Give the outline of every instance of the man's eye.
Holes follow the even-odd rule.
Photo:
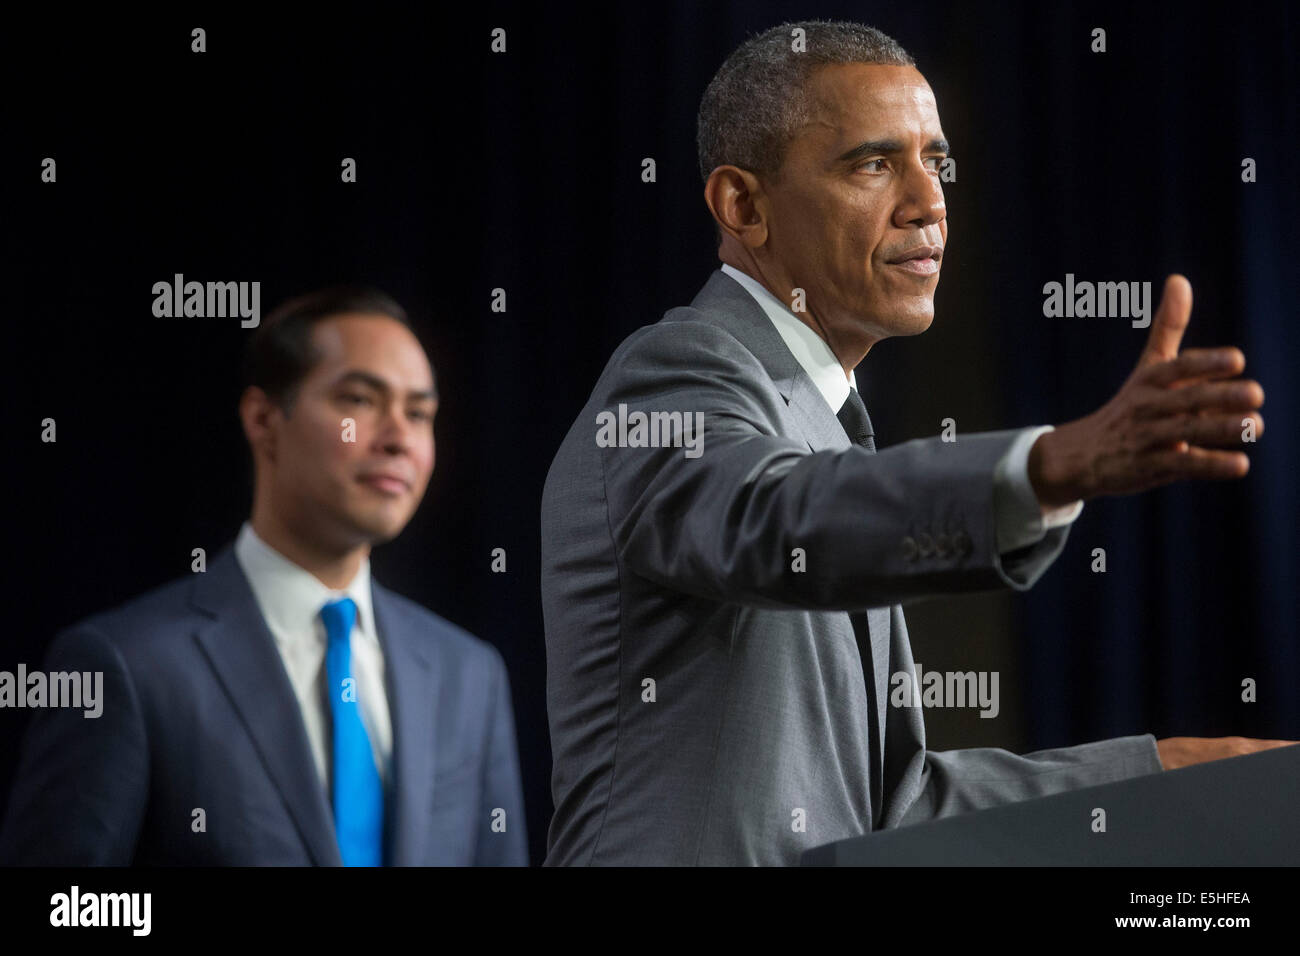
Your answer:
[[[426,412],[415,410],[411,410],[408,415],[412,420],[421,421],[431,421],[433,416]]]
[[[877,164],[882,164],[887,161],[883,159],[874,159],[865,162],[858,167],[860,169]]]
[[[367,396],[356,394],[348,393],[341,396],[343,401],[358,404],[369,404],[371,399]]]
[[[946,157],[940,156],[934,156],[932,157],[927,157],[926,161],[935,163],[934,169],[937,170],[941,168],[943,162],[945,161]]]

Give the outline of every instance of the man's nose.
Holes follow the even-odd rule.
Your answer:
[[[946,218],[946,209],[939,175],[921,162],[910,166],[903,182],[903,192],[894,214],[894,225],[899,228],[935,225]]]
[[[404,409],[397,403],[392,403],[382,417],[376,437],[378,445],[388,454],[401,454],[409,452],[412,447],[412,432],[414,425],[407,419]]]

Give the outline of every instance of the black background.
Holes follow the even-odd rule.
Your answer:
[[[1003,715],[927,713],[931,750],[983,744],[1025,750],[1133,733],[1300,737],[1295,486],[1297,133],[1296,12],[1285,5],[1030,5],[739,2],[586,6],[478,4],[437,16],[306,12],[284,19],[202,9],[147,18],[63,16],[5,26],[4,204],[9,500],[7,632],[0,668],[36,663],[56,629],[188,571],[192,547],[214,552],[233,538],[250,505],[250,470],[236,414],[239,353],[248,333],[236,319],[154,319],[154,281],[261,281],[263,314],[289,295],[345,280],[376,284],[398,298],[424,328],[440,381],[436,470],[427,500],[402,537],[374,552],[374,576],[501,648],[511,672],[533,861],[545,857],[550,762],[538,572],[540,491],[553,454],[612,350],[627,334],[691,299],[718,264],[695,158],[695,113],[707,81],[744,36],[790,19],[856,19],[884,29],[912,53],[934,89],[959,178],[945,187],[950,230],[934,325],[921,337],[880,343],[857,371],[882,446],[936,433],[947,416],[964,432],[1065,421],[1094,410],[1122,384],[1147,336],[1123,319],[1044,319],[1041,286],[1070,272],[1083,279],[1161,282],[1173,270],[1190,277],[1196,302],[1184,346],[1237,344],[1266,392],[1267,435],[1251,451],[1252,473],[1233,485],[1186,485],[1087,504],[1058,562],[1028,595],[980,595],[908,606],[916,658],[928,669],[999,669]],[[0,712],[0,809],[27,713]],[[341,158],[357,159],[359,182],[340,183]],[[1092,548],[1107,549],[1108,574],[1089,572]],[[44,157],[58,160],[58,184],[39,182]],[[509,52],[492,55],[489,32],[505,27]],[[190,53],[192,27],[206,28],[208,53]],[[508,550],[508,574],[490,573],[494,547]],[[1089,52],[1093,27],[1107,29],[1108,52]],[[1240,702],[1245,677],[1259,680],[1259,702]],[[1240,182],[1244,156],[1258,161],[1258,183]],[[39,441],[44,417],[57,419],[57,444]],[[508,312],[489,310],[494,287],[507,289]],[[657,160],[657,183],[640,181],[645,156]]]

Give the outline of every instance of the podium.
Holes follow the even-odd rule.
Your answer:
[[[1143,776],[864,835],[809,849],[801,856],[803,866],[1300,866],[1300,744]],[[1105,810],[1105,832],[1094,832],[1095,809]]]

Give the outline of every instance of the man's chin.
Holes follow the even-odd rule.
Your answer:
[[[398,536],[408,523],[409,515],[405,514],[400,515],[367,513],[360,515],[351,515],[351,522],[358,534],[372,545],[382,544],[392,540]]]
[[[889,324],[889,336],[909,336],[921,334],[931,326],[934,316],[932,308],[927,311],[906,312],[896,315]]]
[[[914,319],[914,328],[907,334],[915,335],[925,332],[932,325],[934,316],[932,312],[925,315],[919,316]]]

